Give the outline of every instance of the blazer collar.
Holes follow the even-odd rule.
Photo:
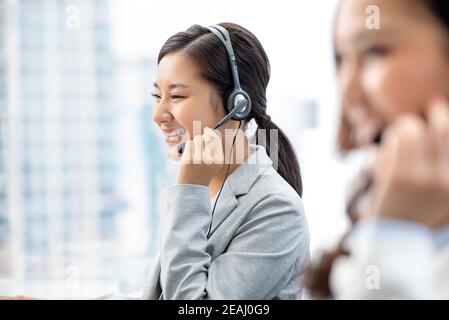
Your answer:
[[[237,168],[228,178],[226,182],[230,187],[230,188],[235,195],[236,196],[247,194],[254,183],[258,177],[264,173],[268,168],[272,166],[272,161],[267,154],[265,147],[260,145],[250,144],[249,147],[251,153],[244,163]]]
[[[244,163],[239,166],[227,179],[223,187],[222,193],[218,199],[212,222],[210,234],[212,234],[238,204],[237,197],[248,193],[251,188],[259,176],[263,174],[268,168],[272,167],[272,161],[267,154],[266,149],[260,145],[250,144],[249,147],[251,153]]]

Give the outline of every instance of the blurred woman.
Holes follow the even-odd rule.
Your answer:
[[[449,104],[449,2],[442,0],[342,0],[339,5],[334,33],[335,58],[342,106],[339,139],[340,150],[346,152],[357,149],[369,152],[371,160],[357,182],[354,195],[348,204],[348,214],[354,226],[333,252],[325,253],[308,271],[307,284],[314,298],[449,298],[449,275],[442,271],[449,266]],[[377,18],[367,14],[369,8],[378,8],[380,28],[369,29],[368,19]]]

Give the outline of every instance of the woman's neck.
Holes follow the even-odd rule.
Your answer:
[[[225,147],[224,151],[225,163],[218,172],[212,179],[209,185],[209,191],[211,199],[215,197],[223,184],[224,180],[228,177],[248,158],[249,154],[249,143],[245,134],[243,130],[239,129],[236,136],[235,143],[227,148]],[[231,152],[232,152],[231,162],[229,161]],[[229,171],[227,170],[229,165]]]

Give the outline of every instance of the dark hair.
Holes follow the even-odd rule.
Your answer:
[[[425,4],[438,19],[447,27],[449,32],[449,2],[445,0],[424,0]]]
[[[351,255],[344,246],[345,241],[357,222],[357,215],[351,209],[369,188],[370,182],[369,177],[362,175],[359,180],[363,180],[354,190],[355,192],[348,203],[346,212],[351,223],[350,229],[342,238],[334,248],[334,249],[323,253],[318,261],[312,263],[306,268],[304,284],[308,289],[312,298],[333,298],[333,294],[330,287],[329,280],[331,270],[334,262],[338,257]],[[449,1],[445,0],[422,0],[431,12],[447,29],[449,37]],[[343,117],[340,122],[340,127],[337,141],[340,150],[344,152],[351,150],[355,147],[347,138],[349,135],[348,126]]]
[[[229,32],[237,62],[241,87],[249,94],[252,104],[252,109],[245,122],[255,119],[259,129],[266,129],[265,138],[262,130],[255,135],[263,140],[256,142],[264,145],[270,158],[276,155],[270,155],[270,145],[277,142],[270,141],[269,130],[274,129],[278,130],[278,164],[277,171],[296,191],[301,197],[303,190],[299,164],[292,145],[282,130],[274,123],[266,112],[267,105],[266,90],[270,76],[270,66],[268,58],[260,42],[250,31],[236,24],[230,23],[221,23],[220,26],[224,27]],[[188,55],[199,68],[201,77],[211,84],[217,91],[223,99],[233,88],[233,80],[226,50],[222,42],[206,28],[198,25],[193,25],[184,32],[180,32],[170,37],[165,43],[159,52],[158,63],[168,54],[181,51]]]

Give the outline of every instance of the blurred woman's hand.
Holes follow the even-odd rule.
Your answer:
[[[415,115],[401,116],[386,132],[374,163],[373,170],[372,204],[367,216],[403,219],[421,223],[433,229],[449,224],[449,104],[445,101],[439,98],[431,105],[426,114],[427,122]]]
[[[216,132],[209,128],[205,128],[203,135],[195,136],[193,140],[187,142],[181,160],[181,165],[177,177],[177,184],[197,184],[207,186],[218,172],[224,163],[224,156],[223,152],[222,141],[220,137]]]

